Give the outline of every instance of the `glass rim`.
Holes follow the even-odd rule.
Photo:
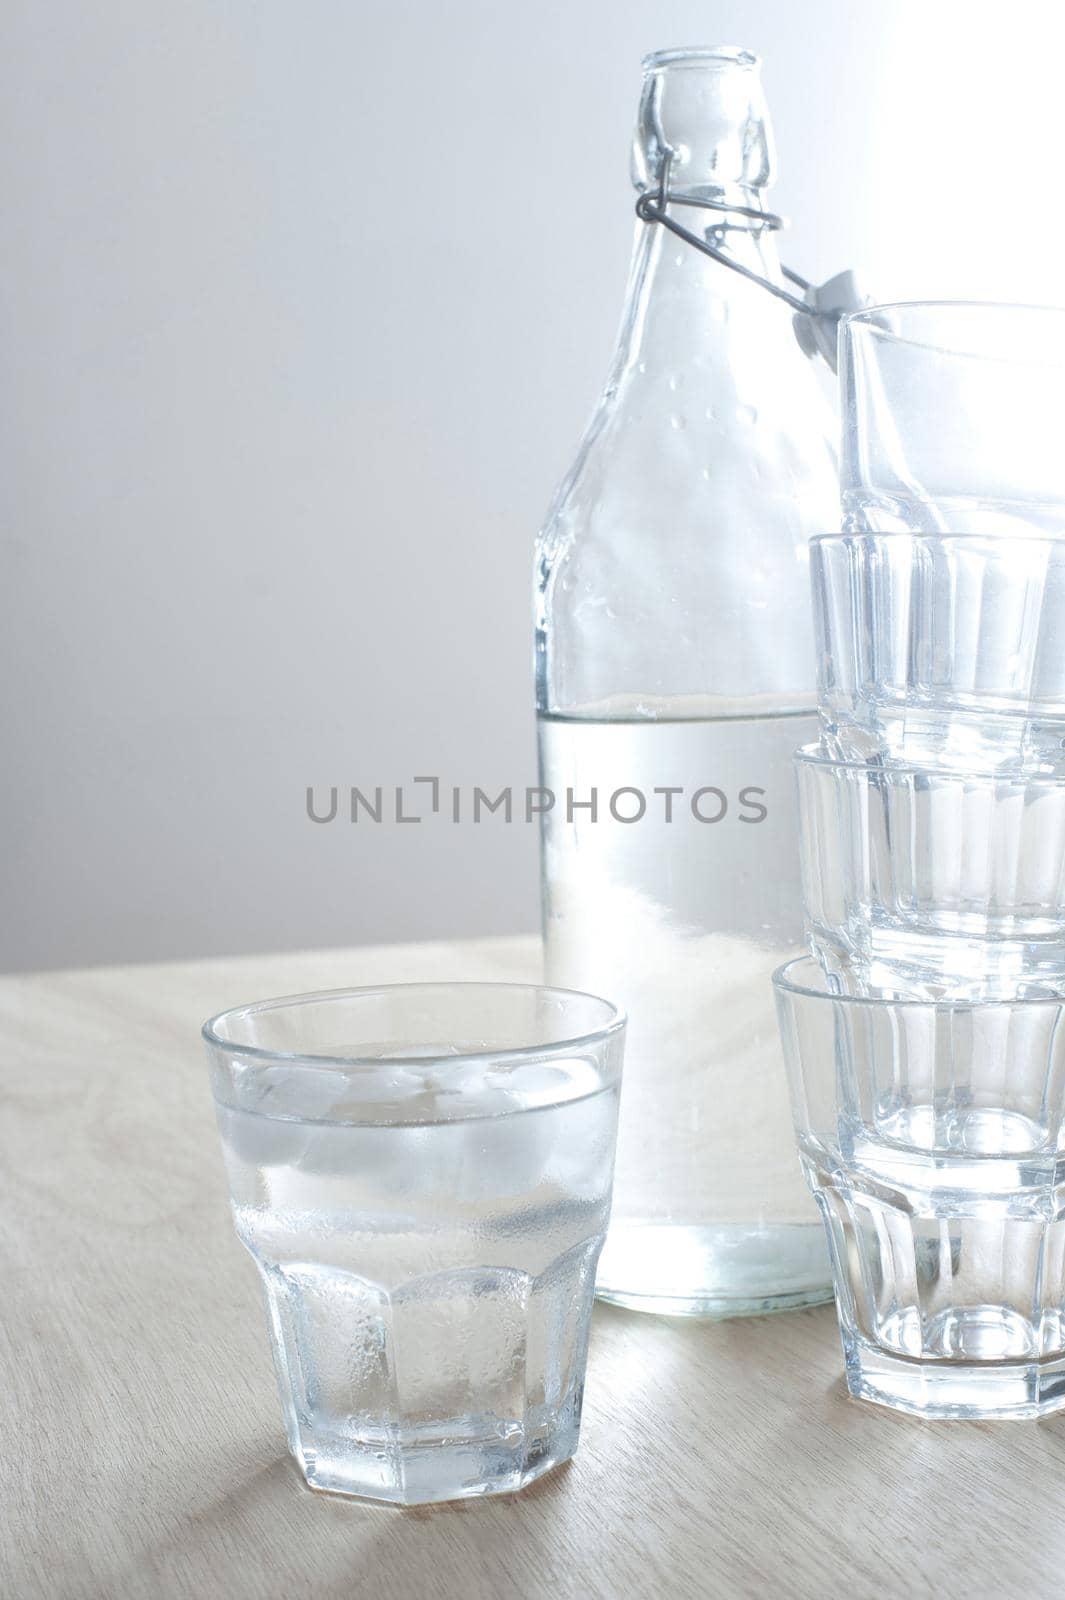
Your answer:
[[[1023,770],[974,768],[932,765],[927,762],[897,760],[889,756],[879,757],[873,761],[831,755],[817,742],[798,747],[793,754],[794,765],[855,771],[868,778],[880,774],[935,778],[957,781],[980,781],[984,783],[1008,782],[1017,785],[1055,790],[1065,789],[1065,776],[1048,773],[1027,773]],[[876,701],[876,697],[863,694],[862,701]],[[1042,720],[1051,722],[1056,714],[1051,714]],[[1016,715],[1008,709],[1006,715]]]
[[[889,301],[860,308],[842,316],[839,325],[840,351],[860,334],[878,337],[897,345],[964,359],[994,360],[1021,365],[1062,365],[1058,361],[1023,351],[1012,354],[992,354],[971,345],[955,345],[940,339],[919,336],[917,332],[883,326],[877,319],[888,313],[916,316],[937,312],[948,322],[956,312],[1001,318],[1001,314],[1053,317],[1065,324],[1065,305],[1044,303],[951,299]]]
[[[1022,533],[1003,534],[971,530],[958,532],[902,529],[886,531],[834,531],[811,535],[808,542],[810,547],[826,545],[874,546],[895,541],[911,543],[930,548],[962,542],[978,545],[992,545],[1006,557],[1010,549],[1026,545],[1049,545],[1065,550],[1065,532],[1056,529],[1031,527]],[[1024,501],[1024,505],[1031,507],[1060,507],[1061,501]]]
[[[628,1021],[625,1012],[613,1002],[590,992],[516,981],[428,980],[320,990],[243,1003],[217,1012],[202,1025],[201,1035],[208,1045],[224,1053],[266,1064],[372,1070],[400,1067],[423,1069],[443,1064],[451,1068],[485,1061],[506,1062],[542,1060],[571,1054],[576,1050],[602,1043],[623,1031]],[[218,1030],[228,1020],[262,1015],[268,1012],[325,1002],[412,994],[424,995],[431,991],[489,991],[593,1001],[610,1014],[601,1026],[549,1042],[465,1051],[447,1055],[379,1056],[303,1051],[288,1051],[224,1038]]]
[[[791,957],[772,973],[773,988],[780,993],[800,998],[858,1007],[878,1009],[885,1012],[898,1009],[958,1013],[976,1010],[1027,1011],[1040,1007],[1057,1009],[1065,1014],[1065,992],[1061,995],[998,997],[944,997],[932,999],[913,996],[875,996],[835,992],[825,988],[817,989],[797,981],[790,976],[794,969],[811,967],[824,982],[829,981],[816,958],[810,953]]]
[[[746,48],[738,46],[707,46],[674,47],[648,53],[642,60],[642,67],[645,75],[663,68],[689,66],[696,67],[717,64],[721,66],[738,66],[748,69],[761,67],[762,62],[760,57]]]

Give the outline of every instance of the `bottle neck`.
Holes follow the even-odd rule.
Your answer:
[[[773,178],[773,144],[757,58],[748,51],[726,46],[666,50],[647,57],[632,152],[632,179],[640,194],[654,198],[664,185],[673,198],[668,207],[670,217],[747,272],[782,287],[783,282],[772,231],[742,211],[766,212],[763,198]],[[701,349],[728,366],[731,329],[760,350],[767,334],[774,336],[790,313],[784,303],[722,261],[712,259],[656,221],[640,221],[621,344],[661,341],[656,354],[669,363],[698,364]],[[741,209],[738,214],[679,202],[686,198],[711,200]]]

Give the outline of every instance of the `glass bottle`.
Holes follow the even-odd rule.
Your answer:
[[[547,981],[605,994],[630,1013],[613,1218],[597,1284],[602,1298],[651,1310],[722,1317],[815,1302],[831,1292],[821,1228],[800,1175],[774,1018],[770,972],[803,942],[791,753],[815,734],[807,540],[839,525],[832,411],[784,301],[655,224],[638,221],[625,311],[606,389],[540,536],[537,571],[537,683],[541,784],[555,796],[541,826]],[[669,193],[753,212],[684,208],[683,221],[752,272],[783,284],[770,225],[758,221],[774,161],[757,57],[739,49],[687,49],[647,57],[632,164],[637,190],[656,190],[667,152]]]

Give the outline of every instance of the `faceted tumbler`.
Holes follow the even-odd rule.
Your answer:
[[[1065,776],[1065,539],[1016,533],[1008,536],[891,533],[823,536],[810,544],[822,738],[828,753],[851,761],[878,760],[978,772],[1013,772]]]
[[[875,999],[835,993],[816,961],[804,956],[780,968],[775,977],[778,1012],[803,1170],[823,1215],[831,1253],[847,1380],[852,1395],[929,1418],[1033,1417],[1065,1408],[1065,1225],[1061,1200],[1065,1171],[1062,1124],[1065,1104],[1065,999],[1036,999],[978,1003]]]
[[[837,986],[922,997],[1006,998],[1018,993],[1065,991],[1065,777],[1026,776],[1023,772],[966,772],[934,767],[836,761],[813,745],[796,753],[807,939],[827,970],[837,975]]]
[[[507,984],[419,984],[311,995],[245,1006],[214,1018],[204,1029],[236,1227],[261,1274],[289,1446],[311,1487],[409,1504],[519,1489],[574,1453],[577,1446],[595,1273],[609,1215],[624,1024],[613,1005],[585,994]]]

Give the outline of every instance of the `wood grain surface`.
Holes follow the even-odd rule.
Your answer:
[[[582,1442],[577,1458],[519,1496],[406,1511],[311,1493],[286,1455],[254,1268],[233,1235],[198,1029],[207,1014],[239,1001],[321,987],[422,977],[537,977],[537,944],[528,939],[352,950],[29,976],[0,980],[4,1057],[0,1111],[3,1276],[0,1303],[4,1471],[0,1592],[11,1600],[123,1597],[375,1597],[379,1600],[499,1600],[514,1597],[892,1596],[1043,1597],[1059,1591],[1065,1548],[1065,1418],[1035,1423],[921,1423],[860,1405],[846,1397],[832,1309],[712,1325],[596,1308]]]

